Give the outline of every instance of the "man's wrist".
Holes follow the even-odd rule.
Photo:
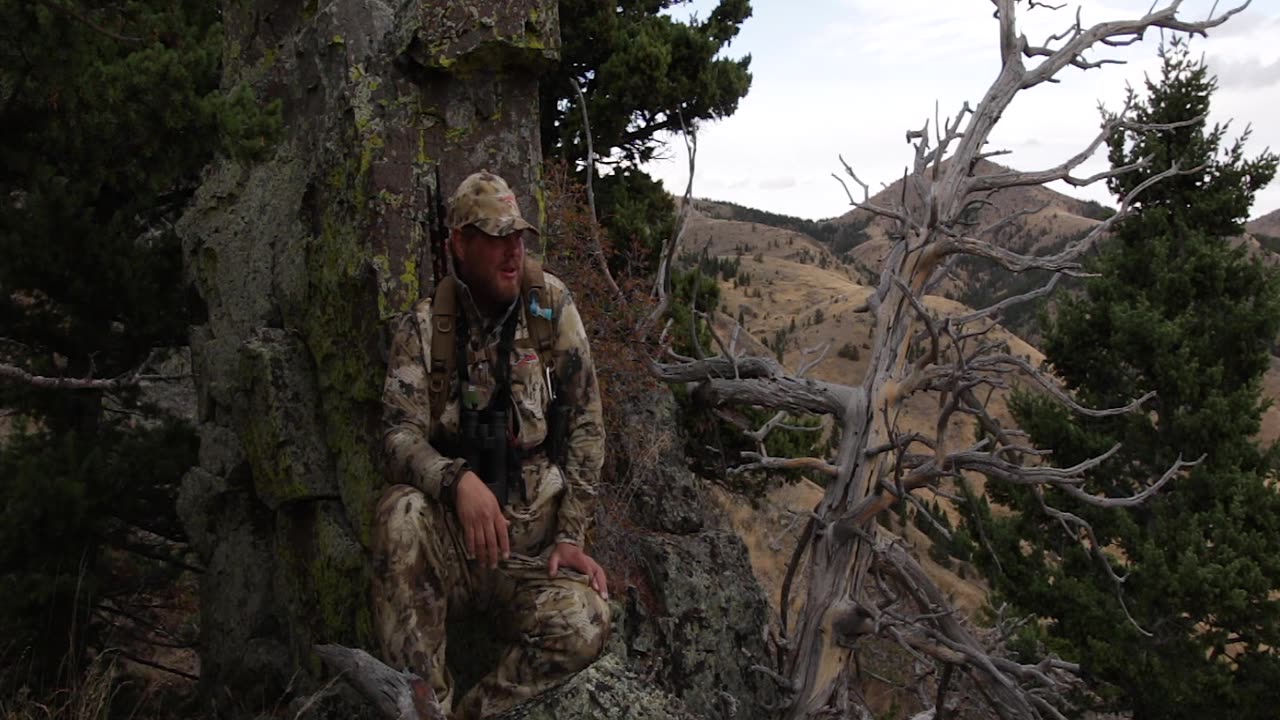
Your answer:
[[[465,459],[459,459],[455,464],[452,473],[446,476],[444,481],[441,486],[440,499],[441,503],[446,507],[452,509],[456,508],[457,491],[459,485],[464,477],[471,469]]]

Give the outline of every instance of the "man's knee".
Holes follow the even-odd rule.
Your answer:
[[[418,536],[421,532],[427,498],[420,490],[408,485],[392,485],[384,491],[375,510],[374,521],[374,540],[375,552],[380,550],[385,552],[404,545]]]
[[[576,672],[588,666],[602,654],[611,630],[610,608],[597,592],[586,585],[575,583],[570,606],[561,610],[561,618],[568,627],[564,647],[564,661],[569,672]]]

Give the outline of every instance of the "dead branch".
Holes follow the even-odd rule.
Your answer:
[[[1159,28],[1194,35],[1205,35],[1207,30],[1217,27],[1249,6],[1249,0],[1234,8],[1200,22],[1188,21],[1178,15],[1183,0],[1173,0],[1168,5],[1158,10],[1154,8],[1146,15],[1137,19],[1099,23],[1089,28],[1080,27],[1078,20],[1061,46],[1055,49],[1044,47],[1030,48],[1023,37],[1002,42],[1002,55],[1008,63],[1012,54],[1021,53],[1029,57],[1047,57],[1037,67],[1024,73],[1020,88],[1026,89],[1050,80],[1069,64],[1087,69],[1101,64],[1084,60],[1084,53],[1095,45],[1122,46],[1140,38],[1148,28]],[[1006,14],[1012,27],[1014,0],[997,0],[997,7],[1003,23]]]
[[[775,359],[765,356],[752,356],[738,359],[719,357],[673,364],[650,363],[650,370],[656,378],[668,383],[687,383],[708,380],[714,378],[737,378],[744,379],[781,377],[785,371]]]
[[[1043,298],[1052,293],[1062,276],[1058,274],[1053,274],[1047,283],[1036,289],[1014,296],[1006,298],[989,306],[970,313],[952,318],[953,322],[958,325],[964,325],[981,319],[999,317],[1006,311],[1015,306]]]
[[[1168,482],[1185,470],[1200,464],[1207,457],[1203,455],[1195,461],[1184,461],[1180,456],[1175,462],[1157,481],[1136,494],[1126,497],[1106,497],[1090,494],[1073,485],[1061,485],[1060,488],[1069,496],[1087,504],[1102,508],[1133,508],[1145,503],[1148,499],[1160,491]]]
[[[878,205],[870,202],[869,186],[860,180],[850,165],[844,161],[843,157],[839,156],[840,161],[847,175],[863,189],[863,201],[856,201],[847,185],[841,177],[833,173],[832,175],[843,187],[849,200],[850,205],[858,209],[865,210],[879,216],[899,222],[906,222],[906,216],[898,211]]]
[[[770,457],[754,452],[743,452],[742,457],[751,462],[731,468],[730,472],[737,474],[754,470],[786,470],[809,471],[833,477],[838,474],[838,467],[831,464],[820,458],[807,457],[797,458],[784,458]]]
[[[52,377],[37,375],[12,364],[0,363],[0,379],[49,390],[96,391],[114,392],[151,383],[174,382],[191,379],[189,374],[166,375],[156,374],[147,374],[142,372],[150,363],[151,357],[133,370],[113,378],[91,378]]]
[[[405,671],[397,672],[363,650],[329,644],[316,646],[312,649],[322,661],[341,676],[385,717],[391,720],[447,720],[438,702],[433,689],[419,676]]]
[[[613,277],[608,265],[608,260],[602,248],[598,234],[599,226],[593,187],[593,179],[595,172],[595,156],[593,148],[593,142],[585,96],[576,78],[571,77],[570,82],[578,97],[582,117],[587,155],[586,167],[587,173],[586,190],[592,224],[592,243],[593,251],[599,261],[601,271],[615,297],[622,301],[623,296]]]
[[[696,130],[687,127],[681,113],[677,110],[677,114],[686,148],[688,159],[689,176],[678,217],[673,232],[662,253],[653,295],[664,302],[670,290],[672,263],[684,232],[693,199],[692,191],[696,165],[697,143]]]
[[[131,662],[148,667],[192,681],[199,681],[200,677],[182,670],[177,669],[152,660],[136,656],[118,648],[111,648],[107,651]]]

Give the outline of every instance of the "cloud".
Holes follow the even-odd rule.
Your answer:
[[[1256,57],[1239,60],[1234,60],[1212,55],[1206,62],[1212,72],[1217,75],[1220,86],[1224,88],[1259,89],[1280,83],[1280,59],[1265,64]]]
[[[795,187],[797,183],[794,177],[788,176],[783,176],[766,179],[759,182],[758,187],[763,190],[780,190]]]
[[[1209,35],[1210,41],[1251,36],[1261,39],[1280,31],[1280,16],[1274,16],[1267,18],[1256,18],[1256,8],[1250,8],[1239,16],[1218,27],[1211,30]]]
[[[803,17],[788,3],[759,3],[734,50],[753,54],[754,85],[733,117],[705,124],[700,131],[696,193],[801,217],[831,217],[847,210],[847,197],[830,173],[844,174],[837,156],[842,155],[873,191],[899,178],[914,156],[903,134],[905,130],[948,118],[967,100],[974,106],[1001,69],[990,0],[823,0],[806,4]],[[1087,72],[1067,67],[1059,84],[1042,86],[1021,95],[1004,111],[989,148],[1015,151],[995,161],[1022,169],[1051,168],[1085,148],[1099,130],[1098,102],[1117,110],[1128,82],[1141,91],[1144,76],[1159,78],[1158,33],[1151,33],[1144,42],[1125,48],[1103,48],[1093,56],[1123,59],[1127,64]],[[1237,128],[1249,123],[1254,131],[1245,151],[1255,156],[1263,147],[1280,147],[1280,115],[1274,112],[1280,46],[1276,45],[1276,0],[1255,1],[1248,11],[1224,26],[1238,32],[1224,38],[1217,31],[1192,43],[1193,55],[1207,57],[1223,88],[1215,97],[1212,123],[1234,118]],[[1065,28],[1075,17],[1075,5],[1083,5],[1085,23],[1143,15],[1153,0],[1074,0],[1061,10],[1020,13],[1025,34],[1035,43]],[[685,190],[688,168],[679,140],[670,147],[670,158],[645,167],[677,195]],[[1280,204],[1280,182],[1258,194],[1257,210],[1268,211]],[[1198,18],[1206,15],[1214,0],[1186,0],[1187,13]],[[1070,194],[1112,202],[1101,182],[1089,190],[1072,189]],[[1104,147],[1080,171],[1085,175],[1108,168]],[[694,0],[692,7],[713,7],[716,0]]]

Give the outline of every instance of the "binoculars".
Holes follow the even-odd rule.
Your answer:
[[[480,409],[462,407],[460,415],[461,448],[465,448],[464,456],[471,468],[494,494],[502,508],[507,506],[512,486],[519,489],[522,499],[527,500],[522,474],[522,454],[509,434],[511,410],[492,407]],[[547,434],[544,444],[548,459],[563,468],[567,459],[568,437],[571,409],[557,398],[547,409]]]
[[[521,477],[519,460],[509,434],[509,412],[505,409],[474,409],[462,408],[460,426],[463,447],[467,448],[466,457],[468,464],[494,494],[502,508],[507,506],[510,487],[513,483],[518,484],[523,494],[523,482]]]

